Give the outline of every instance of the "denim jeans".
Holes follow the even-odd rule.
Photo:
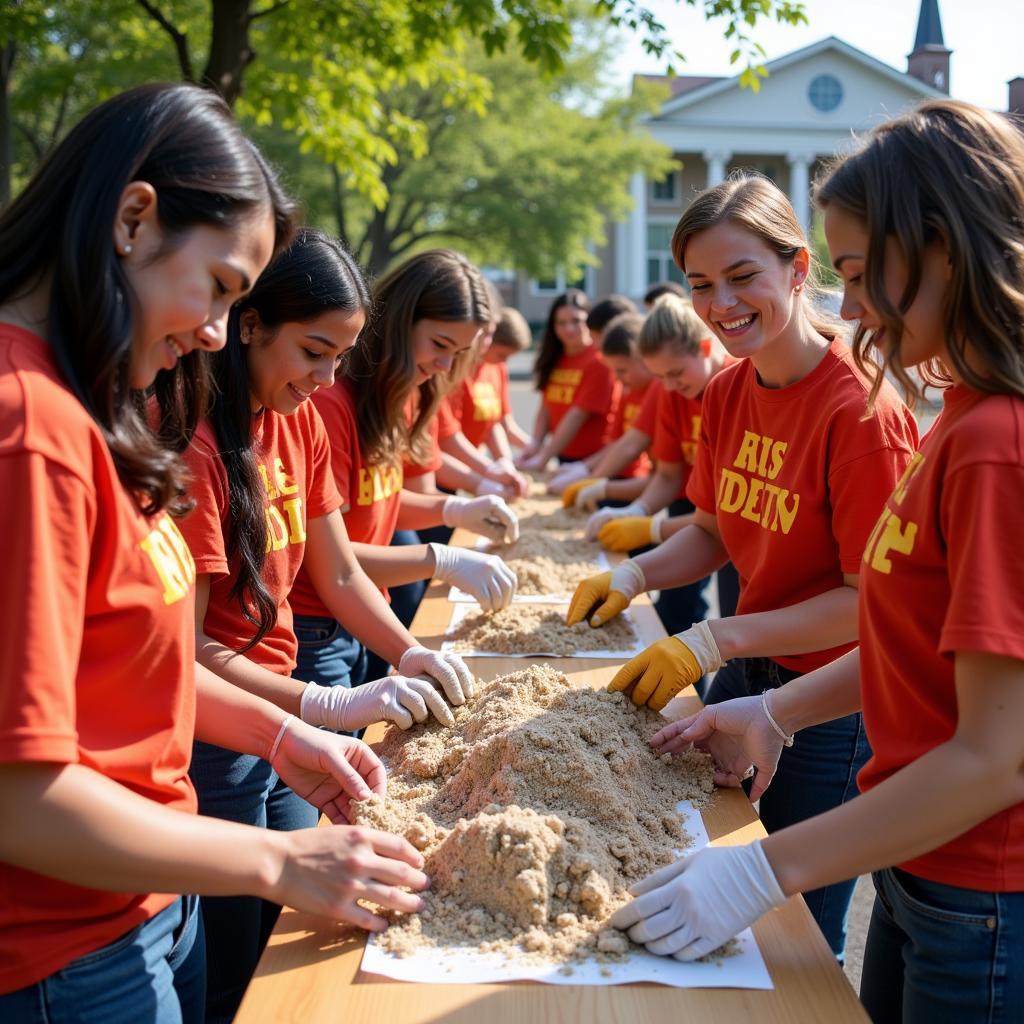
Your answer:
[[[243,755],[201,742],[195,742],[190,773],[199,797],[199,813],[217,818],[282,831],[315,827],[320,812],[295,794],[284,784],[266,761],[250,755]],[[231,1021],[235,1013],[280,911],[278,905],[250,896],[202,897],[202,912],[207,948],[207,1024]]]
[[[202,1024],[204,1011],[205,965],[203,934],[199,921],[199,899],[193,896],[181,898],[150,919],[102,948],[83,955],[42,981],[0,996],[0,1021],[22,1024]]]
[[[312,681],[324,686],[344,686],[350,688],[358,685],[366,680],[367,652],[363,645],[332,618],[295,615],[293,626],[298,641],[297,662],[293,677],[305,681]]]
[[[873,874],[876,896],[867,938],[861,986],[861,999],[874,1024],[1009,1024],[1024,1019],[1024,893],[976,891],[930,881],[892,867]]]
[[[770,833],[825,812],[858,796],[856,774],[871,755],[861,717],[859,713],[799,731],[792,747],[783,749],[776,773],[769,788],[760,799],[759,814],[765,829]],[[733,698],[760,694],[765,690],[782,685],[799,675],[766,658],[734,659],[717,673],[709,689],[705,703],[714,704]],[[842,961],[845,949],[847,916],[856,878],[805,893],[804,898],[837,959]]]
[[[392,611],[406,629],[410,626],[428,586],[428,581],[422,580],[399,586],[388,588]],[[383,658],[369,650],[368,654],[365,679],[378,679],[388,674],[390,666]],[[396,530],[391,541],[391,546],[409,546],[424,543],[414,530]]]

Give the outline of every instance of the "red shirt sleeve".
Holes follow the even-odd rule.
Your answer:
[[[331,464],[335,485],[338,491],[343,511],[347,511],[352,503],[354,464],[353,456],[357,442],[350,410],[344,401],[343,384],[339,381],[333,387],[316,391],[312,399],[324,425],[331,448]]]
[[[427,426],[429,445],[429,454],[426,462],[421,464],[406,460],[403,464],[403,477],[408,478],[415,478],[437,471],[442,465],[441,453],[438,442],[439,437],[438,428],[438,420],[436,416]]]
[[[438,440],[443,440],[456,434],[461,431],[461,423],[454,411],[447,395],[439,405],[436,416]]]
[[[640,409],[633,423],[632,427],[653,440],[656,434],[657,416],[662,388],[657,382],[652,382],[645,393]]]
[[[700,435],[696,451],[696,457],[686,485],[686,496],[695,507],[709,513],[714,514],[717,506],[716,497],[715,473],[708,430],[708,421],[711,417],[711,407],[709,402],[715,382],[711,381],[704,392],[703,405],[705,413],[702,417]]]
[[[331,448],[326,429],[315,405],[309,404],[302,410],[306,418],[303,425],[308,434],[309,449],[312,453],[306,505],[308,519],[316,518],[327,514],[341,507],[343,501],[335,482],[332,464]]]
[[[212,449],[203,436],[197,433],[183,455],[192,477],[189,486],[189,495],[194,501],[194,507],[188,515],[178,521],[178,526],[192,553],[197,574],[226,575],[229,569],[225,546],[225,524],[229,509],[229,491],[226,471],[219,455]]]
[[[1024,466],[981,462],[957,470],[944,480],[939,513],[942,533],[946,540],[951,596],[940,637],[940,651],[950,654],[959,651],[979,651],[1024,660],[1024,545],[1019,543],[1021,496],[1024,492]]]
[[[511,409],[509,389],[509,372],[507,364],[502,363],[498,365],[500,376],[500,389],[502,417],[503,418],[510,413]]]
[[[3,613],[0,635],[0,762],[42,761],[71,764],[79,760],[76,721],[76,683],[85,616],[88,569],[92,558],[90,538],[96,513],[95,497],[79,476],[36,453],[21,452],[0,458],[0,492],[8,496],[0,515],[5,539],[5,568],[0,585]]]

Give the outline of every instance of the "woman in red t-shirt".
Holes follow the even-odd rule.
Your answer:
[[[656,951],[698,957],[792,893],[873,871],[877,895],[867,942],[861,996],[874,1021],[1006,1022],[1019,1020],[1024,999],[1024,729],[1024,552],[1019,541],[1024,490],[1024,140],[1006,117],[950,100],[937,100],[874,130],[860,150],[833,167],[817,191],[832,260],[844,281],[843,317],[859,321],[853,347],[863,362],[877,349],[889,373],[920,398],[922,380],[944,387],[944,408],[886,503],[863,553],[859,650],[772,693],[768,702],[752,699],[729,702],[665,729],[654,741],[664,751],[696,740],[734,773],[757,768],[753,797],[767,790],[783,746],[794,733],[862,707],[874,755],[858,777],[863,795],[850,804],[744,847],[705,851],[686,861],[686,870],[644,882],[646,906],[631,905],[618,921],[623,927],[672,903],[670,917]]]
[[[0,220],[0,451],[6,566],[3,576],[4,640],[0,647],[0,1013],[1,1020],[73,1021],[203,1020],[204,965],[195,898],[172,895],[250,892],[380,929],[385,923],[356,904],[359,891],[379,891],[387,905],[412,911],[420,901],[392,885],[423,887],[422,858],[400,838],[345,828],[307,830],[285,838],[196,815],[196,798],[187,774],[193,736],[267,757],[298,791],[313,794],[335,821],[345,821],[349,798],[383,790],[383,767],[366,745],[292,722],[274,705],[234,688],[195,663],[192,594],[195,565],[178,529],[184,468],[151,432],[136,398],[153,385],[166,394],[201,393],[205,377],[197,350],[222,347],[228,312],[291,230],[291,208],[268,168],[215,93],[186,85],[139,87],[103,103],[70,132]],[[162,441],[179,441],[178,418],[161,423]],[[361,859],[371,868],[354,876],[348,867]]]
[[[601,449],[608,439],[618,386],[610,370],[601,360],[600,354],[586,325],[589,304],[584,293],[576,289],[570,289],[555,300],[550,310],[534,369],[538,388],[542,396],[531,443],[521,451],[517,460],[520,467],[530,471],[541,471],[553,457],[579,462]]]
[[[817,316],[804,294],[812,272],[810,252],[787,196],[765,177],[739,174],[695,198],[675,229],[672,254],[690,281],[695,312],[739,362],[717,374],[703,392],[700,441],[686,493],[695,506],[693,522],[658,547],[580,585],[570,609],[570,620],[588,616],[595,626],[621,611],[640,590],[687,584],[731,561],[741,578],[737,616],[701,622],[654,645],[622,667],[610,686],[658,709],[685,686],[718,669],[705,699],[712,704],[740,694],[758,694],[830,662],[852,648],[857,638],[857,588],[863,548],[885,499],[916,449],[917,431],[912,415],[890,386],[880,389],[872,418],[863,417],[870,382],[855,365],[850,351]],[[859,714],[805,733],[783,759],[776,785],[760,804],[760,817],[769,833],[855,797],[854,774],[869,755]],[[807,902],[837,957],[843,957],[846,914],[854,882],[808,893]]]

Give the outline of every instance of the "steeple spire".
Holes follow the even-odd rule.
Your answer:
[[[944,43],[938,4],[938,0],[922,0],[920,9],[914,48],[908,58],[908,74],[942,92],[949,94],[949,72],[951,51],[947,49]]]

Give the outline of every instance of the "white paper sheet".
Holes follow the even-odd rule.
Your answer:
[[[476,650],[461,650],[457,652],[463,657],[494,657],[498,658],[519,657],[568,657],[624,661],[642,652],[646,646],[636,632],[636,627],[633,623],[635,638],[633,644],[626,650],[596,650],[580,651],[567,655],[556,655],[549,651],[539,651],[516,653]],[[456,604],[453,608],[453,613],[447,632],[449,633],[468,615],[476,613],[478,609],[465,604]],[[443,639],[441,647],[441,652],[455,652],[455,640]],[[622,618],[629,620],[629,611],[623,611]]]
[[[552,604],[567,605],[571,599],[572,592],[560,594],[534,595],[516,594],[513,598],[513,603],[544,604]],[[478,604],[477,599],[470,594],[459,589],[453,585],[450,589],[447,596],[449,601],[457,603],[465,603]],[[596,548],[593,559],[597,572],[610,570],[611,566],[603,549]],[[476,549],[487,550],[495,554],[501,555],[502,550],[500,545],[492,546],[492,542],[485,538],[477,538]]]
[[[593,960],[571,965],[571,973],[563,973],[561,968],[553,966],[536,966],[510,960],[499,954],[484,954],[471,947],[425,948],[402,960],[378,948],[371,937],[367,942],[361,966],[362,971],[408,982],[454,984],[504,983],[520,979],[559,985],[611,985],[640,982],[654,982],[678,988],[722,988],[773,989],[773,984],[751,930],[746,928],[738,937],[739,952],[735,955],[712,963],[684,963],[640,950],[633,952],[622,962],[603,964]],[[695,842],[688,852],[694,852],[708,843],[708,836],[699,812],[685,800],[677,808]]]

